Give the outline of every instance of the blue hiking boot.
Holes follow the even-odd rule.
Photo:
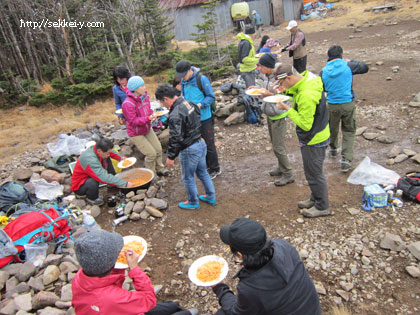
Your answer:
[[[209,204],[213,206],[217,204],[216,199],[211,199],[207,198],[207,195],[200,195],[199,198],[200,200]]]
[[[185,202],[181,202],[177,205],[182,209],[189,210],[195,210],[200,208],[199,204],[191,204],[187,201]]]

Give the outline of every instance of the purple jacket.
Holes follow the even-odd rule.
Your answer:
[[[122,105],[123,114],[126,120],[126,127],[127,133],[129,137],[133,137],[141,135],[146,135],[149,131],[151,127],[151,122],[148,117],[153,114],[153,110],[151,109],[149,97],[147,92],[142,96],[136,96],[128,90],[127,96]]]

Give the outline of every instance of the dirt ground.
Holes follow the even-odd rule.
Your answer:
[[[285,238],[299,249],[305,248],[330,247],[347,248],[348,240],[367,237],[373,254],[371,267],[362,266],[357,250],[351,250],[345,255],[329,256],[330,268],[308,268],[314,281],[323,283],[328,295],[321,295],[322,309],[329,310],[340,287],[339,282],[345,280],[355,284],[348,302],[342,301],[354,314],[420,314],[420,282],[406,273],[404,269],[409,262],[406,256],[379,249],[379,235],[385,231],[393,232],[412,242],[420,239],[420,235],[406,230],[409,226],[419,227],[419,206],[408,203],[395,214],[389,209],[361,213],[355,217],[349,214],[347,208],[360,208],[363,188],[346,182],[348,176],[339,172],[339,158],[327,157],[324,166],[328,182],[330,202],[334,215],[330,217],[297,221],[301,217],[297,208],[297,202],[309,197],[309,190],[304,177],[298,144],[291,122],[288,129],[287,146],[297,182],[280,188],[274,186],[267,172],[276,166],[268,138],[266,126],[260,127],[245,125],[225,127],[220,120],[216,124],[219,157],[224,174],[215,179],[218,205],[214,207],[205,204],[197,211],[182,211],[175,204],[186,199],[186,194],[177,168],[166,187],[170,205],[163,220],[137,223],[129,222],[115,229],[122,234],[138,234],[144,236],[152,246],[142,264],[151,268],[151,277],[154,284],[164,284],[160,299],[178,299],[184,305],[193,306],[212,314],[218,306],[212,291],[190,285],[187,275],[188,266],[191,261],[203,255],[222,253],[225,247],[218,238],[218,229],[238,217],[248,216],[263,223],[271,236]],[[346,58],[360,60],[370,64],[370,73],[355,77],[354,88],[357,96],[358,116],[358,125],[390,136],[403,147],[419,152],[420,146],[417,142],[419,135],[420,110],[408,108],[407,104],[419,91],[420,49],[420,20],[401,17],[391,17],[379,12],[376,18],[365,22],[347,21],[344,28],[307,33],[308,68],[318,74],[326,61],[326,50],[333,44],[341,44]],[[386,166],[386,154],[393,145],[370,141],[357,136],[355,146],[355,166],[367,155],[375,162]],[[401,174],[408,170],[420,168],[408,160],[402,163],[387,167]],[[112,215],[105,215],[99,220],[105,228],[111,229],[110,220]],[[235,282],[230,279],[239,267],[231,264],[227,282],[234,286]],[[359,274],[350,274],[351,263],[360,265]],[[392,266],[392,272],[385,275],[382,262]],[[284,43],[287,39],[287,33],[280,31],[278,37]],[[420,11],[420,4],[413,2],[413,10]],[[313,22],[330,25],[331,21],[327,20]],[[309,23],[302,26],[303,30],[312,28]],[[289,62],[287,56],[282,56],[282,62]],[[396,66],[400,69],[395,74],[391,69]],[[200,183],[199,190],[204,191]]]

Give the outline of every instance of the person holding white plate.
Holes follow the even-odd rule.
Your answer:
[[[78,261],[82,268],[77,273],[72,282],[72,291],[73,295],[72,302],[76,315],[118,314],[131,315],[198,315],[197,309],[185,310],[174,302],[157,302],[155,291],[150,279],[138,265],[139,255],[133,250],[125,251],[129,271],[128,274],[136,291],[129,291],[122,288],[125,278],[125,269],[114,269],[118,257],[124,245],[124,241],[121,235],[101,230],[96,230],[84,234],[75,240],[75,250]]]
[[[288,314],[301,315],[321,315],[319,298],[314,285],[296,249],[289,243],[281,239],[271,239],[267,237],[265,229],[259,222],[246,218],[238,218],[230,225],[221,227],[220,237],[223,242],[229,246],[235,257],[241,260],[242,267],[234,277],[239,279],[236,296],[227,284],[219,283],[213,287],[213,291],[216,295],[221,306],[215,315],[248,315],[252,314],[265,315],[284,315]]]

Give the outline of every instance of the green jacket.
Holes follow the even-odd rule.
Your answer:
[[[322,80],[319,76],[308,80],[309,72],[305,70],[302,74],[304,77],[290,89],[286,90],[286,94],[292,94],[294,103],[293,106],[288,112],[288,116],[295,124],[300,142],[308,145],[314,145],[326,141],[330,136],[330,131],[328,121],[328,112],[325,105],[324,103],[321,109],[318,105],[320,104],[323,91],[323,85]],[[307,143],[303,140],[304,136],[308,136],[314,127],[318,128],[320,131],[316,132]]]
[[[253,42],[250,36],[247,35],[242,32],[237,35],[238,40],[244,40],[248,41],[251,47],[247,56],[241,59],[241,55],[244,47],[243,48],[244,45],[240,42],[238,47],[239,51],[240,69],[241,72],[248,72],[252,71],[256,69],[258,63],[258,59],[255,55],[255,50]]]

